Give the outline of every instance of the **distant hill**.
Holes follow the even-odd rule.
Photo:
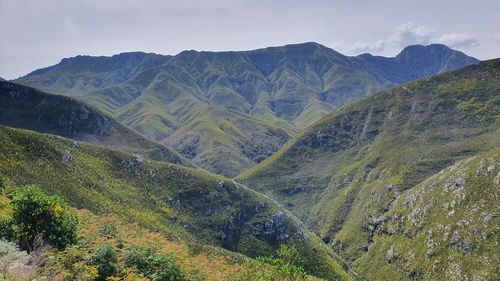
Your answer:
[[[273,255],[280,244],[294,245],[301,254],[301,265],[311,274],[330,280],[352,280],[327,246],[315,235],[307,230],[296,218],[274,201],[250,189],[236,184],[229,179],[202,170],[169,163],[146,160],[130,154],[100,146],[82,143],[56,136],[0,126],[0,174],[8,186],[18,186],[29,184],[37,184],[50,194],[58,194],[74,207],[87,209],[99,214],[114,214],[131,223],[137,223],[151,231],[158,232],[173,241],[194,242],[221,247],[253,257]],[[151,245],[156,245],[154,241],[146,241]]]
[[[39,132],[53,134],[77,140],[104,145],[109,147],[121,149],[133,153],[137,153],[154,160],[176,163],[192,166],[175,152],[163,145],[153,142],[142,136],[94,108],[72,98],[56,95],[48,94],[32,88],[8,82],[0,82],[0,124],[18,128],[33,130]]]
[[[375,251],[379,251],[374,235],[389,216],[400,211],[392,204],[401,204],[403,196],[418,193],[423,187],[416,187],[428,178],[456,161],[500,147],[500,58],[402,85],[365,98],[327,116],[265,161],[239,176],[239,180],[274,198],[291,210],[344,257],[353,262],[368,275],[375,274],[375,263],[369,268],[358,259],[369,253],[372,258]],[[418,268],[416,276],[427,276],[426,270],[430,270],[430,264],[420,268],[416,260],[411,260],[406,256],[395,264],[405,268]],[[421,213],[410,206],[432,204],[434,201],[413,201],[410,205],[405,203],[405,213],[411,212],[415,216],[421,217]],[[498,198],[481,193],[481,201],[496,208],[491,212],[498,213]],[[405,253],[421,253],[420,244],[405,240]],[[426,228],[431,222],[422,217],[416,230],[423,235],[430,229]],[[465,201],[460,208],[471,211],[477,201]],[[446,216],[435,217],[437,224],[448,225],[449,221]],[[411,228],[405,220],[402,227],[407,230]],[[378,275],[383,268],[390,271],[387,267],[377,267]],[[481,190],[481,186],[470,186],[475,190]],[[469,226],[480,230],[479,224]],[[397,243],[397,237],[388,238]],[[384,277],[369,280],[386,280]],[[416,278],[407,278],[398,280],[412,280]],[[494,258],[486,253],[487,259]]]
[[[450,70],[477,62],[477,60],[443,45],[415,46],[406,47],[395,59],[365,55],[350,58],[317,43],[305,43],[240,52],[207,52],[185,51],[173,56],[139,53],[125,53],[109,57],[80,56],[61,60],[59,64],[33,72],[15,81],[53,93],[72,96],[96,106],[126,125],[156,141],[169,143],[180,153],[202,167],[215,172],[233,176],[267,157],[291,137],[340,106],[396,84]],[[221,120],[233,120],[231,126]],[[223,159],[230,159],[229,164]]]

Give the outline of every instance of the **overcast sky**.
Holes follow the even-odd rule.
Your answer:
[[[416,44],[443,43],[480,59],[500,57],[500,0],[300,0],[92,0],[0,0],[0,76],[9,79],[18,77],[38,68],[56,64],[63,58],[81,54],[96,55],[109,55],[130,51],[141,51],[165,54],[175,54],[186,49],[218,51],[223,50],[244,50],[302,42],[315,41],[348,55],[355,55],[365,52],[394,57],[405,45]]]

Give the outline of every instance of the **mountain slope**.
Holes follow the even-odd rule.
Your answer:
[[[118,148],[133,153],[137,153],[154,160],[165,161],[187,165],[192,165],[169,148],[151,141],[140,135],[94,108],[74,99],[62,96],[48,94],[32,88],[8,82],[0,82],[0,124],[20,128],[28,129],[44,133],[53,134],[81,141],[99,144],[114,148]]]
[[[0,138],[2,142],[0,149],[0,173],[12,186],[37,183],[48,193],[62,195],[73,207],[88,209],[98,213],[110,213],[119,215],[130,222],[135,222],[151,230],[160,231],[170,239],[201,242],[219,246],[251,256],[267,256],[273,254],[277,247],[283,243],[295,245],[302,254],[303,266],[312,274],[332,280],[336,279],[347,280],[351,279],[335,259],[330,250],[323,244],[319,238],[305,229],[298,220],[271,200],[260,194],[242,187],[236,186],[231,180],[200,170],[169,163],[144,160],[139,157],[103,147],[81,143],[59,137],[0,126]]]
[[[315,42],[241,52],[208,52],[184,51],[172,57],[140,53],[128,53],[107,57],[94,57],[82,56],[65,59],[55,66],[35,71],[15,81],[19,83],[36,87],[49,92],[73,96],[99,108],[135,130],[156,141],[173,144],[181,154],[192,159],[194,163],[206,169],[232,176],[265,158],[289,138],[340,106],[393,85],[477,62],[477,60],[443,45],[417,46],[408,47],[395,58],[372,57],[367,55],[348,57]],[[246,126],[236,128],[242,131],[229,137],[221,132],[220,119],[235,119],[233,126],[238,126],[240,120],[245,120]],[[262,140],[257,146],[267,145],[272,149],[247,155],[244,152],[255,148],[244,145],[250,138]],[[188,146],[196,149],[189,149],[176,145],[180,140],[200,138],[197,145],[191,141]],[[224,162],[224,158],[230,159],[230,165]],[[219,112],[213,115],[214,107]],[[261,132],[256,135],[248,135],[254,132]]]
[[[371,245],[373,233],[383,220],[384,214],[393,200],[401,191],[411,188],[457,160],[500,146],[500,59],[483,62],[452,72],[424,79],[387,90],[357,102],[329,115],[267,160],[241,175],[238,179],[270,195],[289,208],[346,258],[354,260],[360,257]]]
[[[356,267],[372,280],[403,279],[411,277],[421,280],[499,280],[500,247],[500,148],[468,159],[460,161],[429,178],[410,190],[399,195],[386,214],[386,222],[381,225],[375,234],[373,245],[356,263]]]

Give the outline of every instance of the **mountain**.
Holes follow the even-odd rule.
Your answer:
[[[369,280],[386,280],[391,279],[402,280],[412,278],[422,280],[500,280],[500,274],[498,266],[500,260],[500,251],[498,251],[500,236],[499,226],[500,186],[500,148],[458,162],[427,179],[398,197],[384,217],[385,222],[379,227],[373,239],[373,244],[369,249],[356,263],[356,268],[362,270]]]
[[[27,184],[37,184],[47,193],[60,195],[75,208],[90,210],[98,214],[114,214],[131,223],[136,223],[152,231],[159,232],[170,240],[201,243],[221,247],[253,257],[273,255],[278,246],[282,244],[293,245],[301,254],[301,265],[310,273],[329,280],[352,280],[332,253],[317,236],[305,229],[301,222],[274,201],[229,179],[202,170],[169,163],[145,160],[140,157],[104,147],[82,143],[56,136],[0,126],[0,174],[7,186],[21,186]]]
[[[334,112],[307,130],[271,157],[241,175],[237,179],[272,197],[290,209],[325,241],[344,257],[362,267],[358,259],[373,249],[374,234],[386,219],[394,201],[407,190],[410,194],[416,185],[458,160],[500,147],[500,58],[402,85],[376,94]],[[484,195],[485,204],[497,199]],[[440,217],[438,223],[447,224],[447,217]],[[463,208],[475,208],[472,203]],[[406,248],[409,254],[414,248]]]
[[[479,62],[475,59],[467,56],[457,51],[451,49],[444,45],[438,44],[432,44],[428,46],[416,45],[409,46],[405,48],[394,58],[388,58],[377,56],[373,56],[369,54],[362,54],[359,57],[366,61],[371,67],[377,69],[380,74],[392,83],[399,84],[420,78],[434,75],[440,73],[457,69],[467,65],[473,64]]]
[[[1,77],[0,78],[0,82],[7,81]]]
[[[0,124],[18,128],[22,128],[62,136],[76,140],[99,144],[114,148],[121,149],[133,153],[137,153],[153,160],[164,161],[192,166],[189,162],[167,147],[149,140],[92,107],[80,101],[68,97],[48,94],[32,88],[8,82],[0,82]]]
[[[97,107],[131,128],[156,141],[170,144],[179,152],[196,164],[208,170],[232,177],[264,159],[297,133],[340,106],[388,87],[414,79],[455,69],[478,61],[443,45],[415,46],[406,47],[396,58],[375,57],[368,55],[348,57],[317,43],[305,43],[250,51],[232,52],[207,52],[185,51],[173,56],[139,53],[126,53],[108,57],[80,56],[62,60],[59,64],[35,71],[15,81],[53,93],[75,97]],[[231,126],[223,120],[232,120]]]

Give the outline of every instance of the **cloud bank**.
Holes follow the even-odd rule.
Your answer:
[[[419,25],[409,22],[400,25],[390,34],[385,38],[380,39],[374,42],[356,42],[349,48],[349,52],[356,54],[363,53],[384,53],[385,51],[396,50],[400,50],[406,46],[417,44],[423,44],[440,43],[445,44],[452,48],[467,48],[475,46],[479,44],[478,40],[472,35],[468,33],[459,33],[437,34],[436,30],[425,25]]]

